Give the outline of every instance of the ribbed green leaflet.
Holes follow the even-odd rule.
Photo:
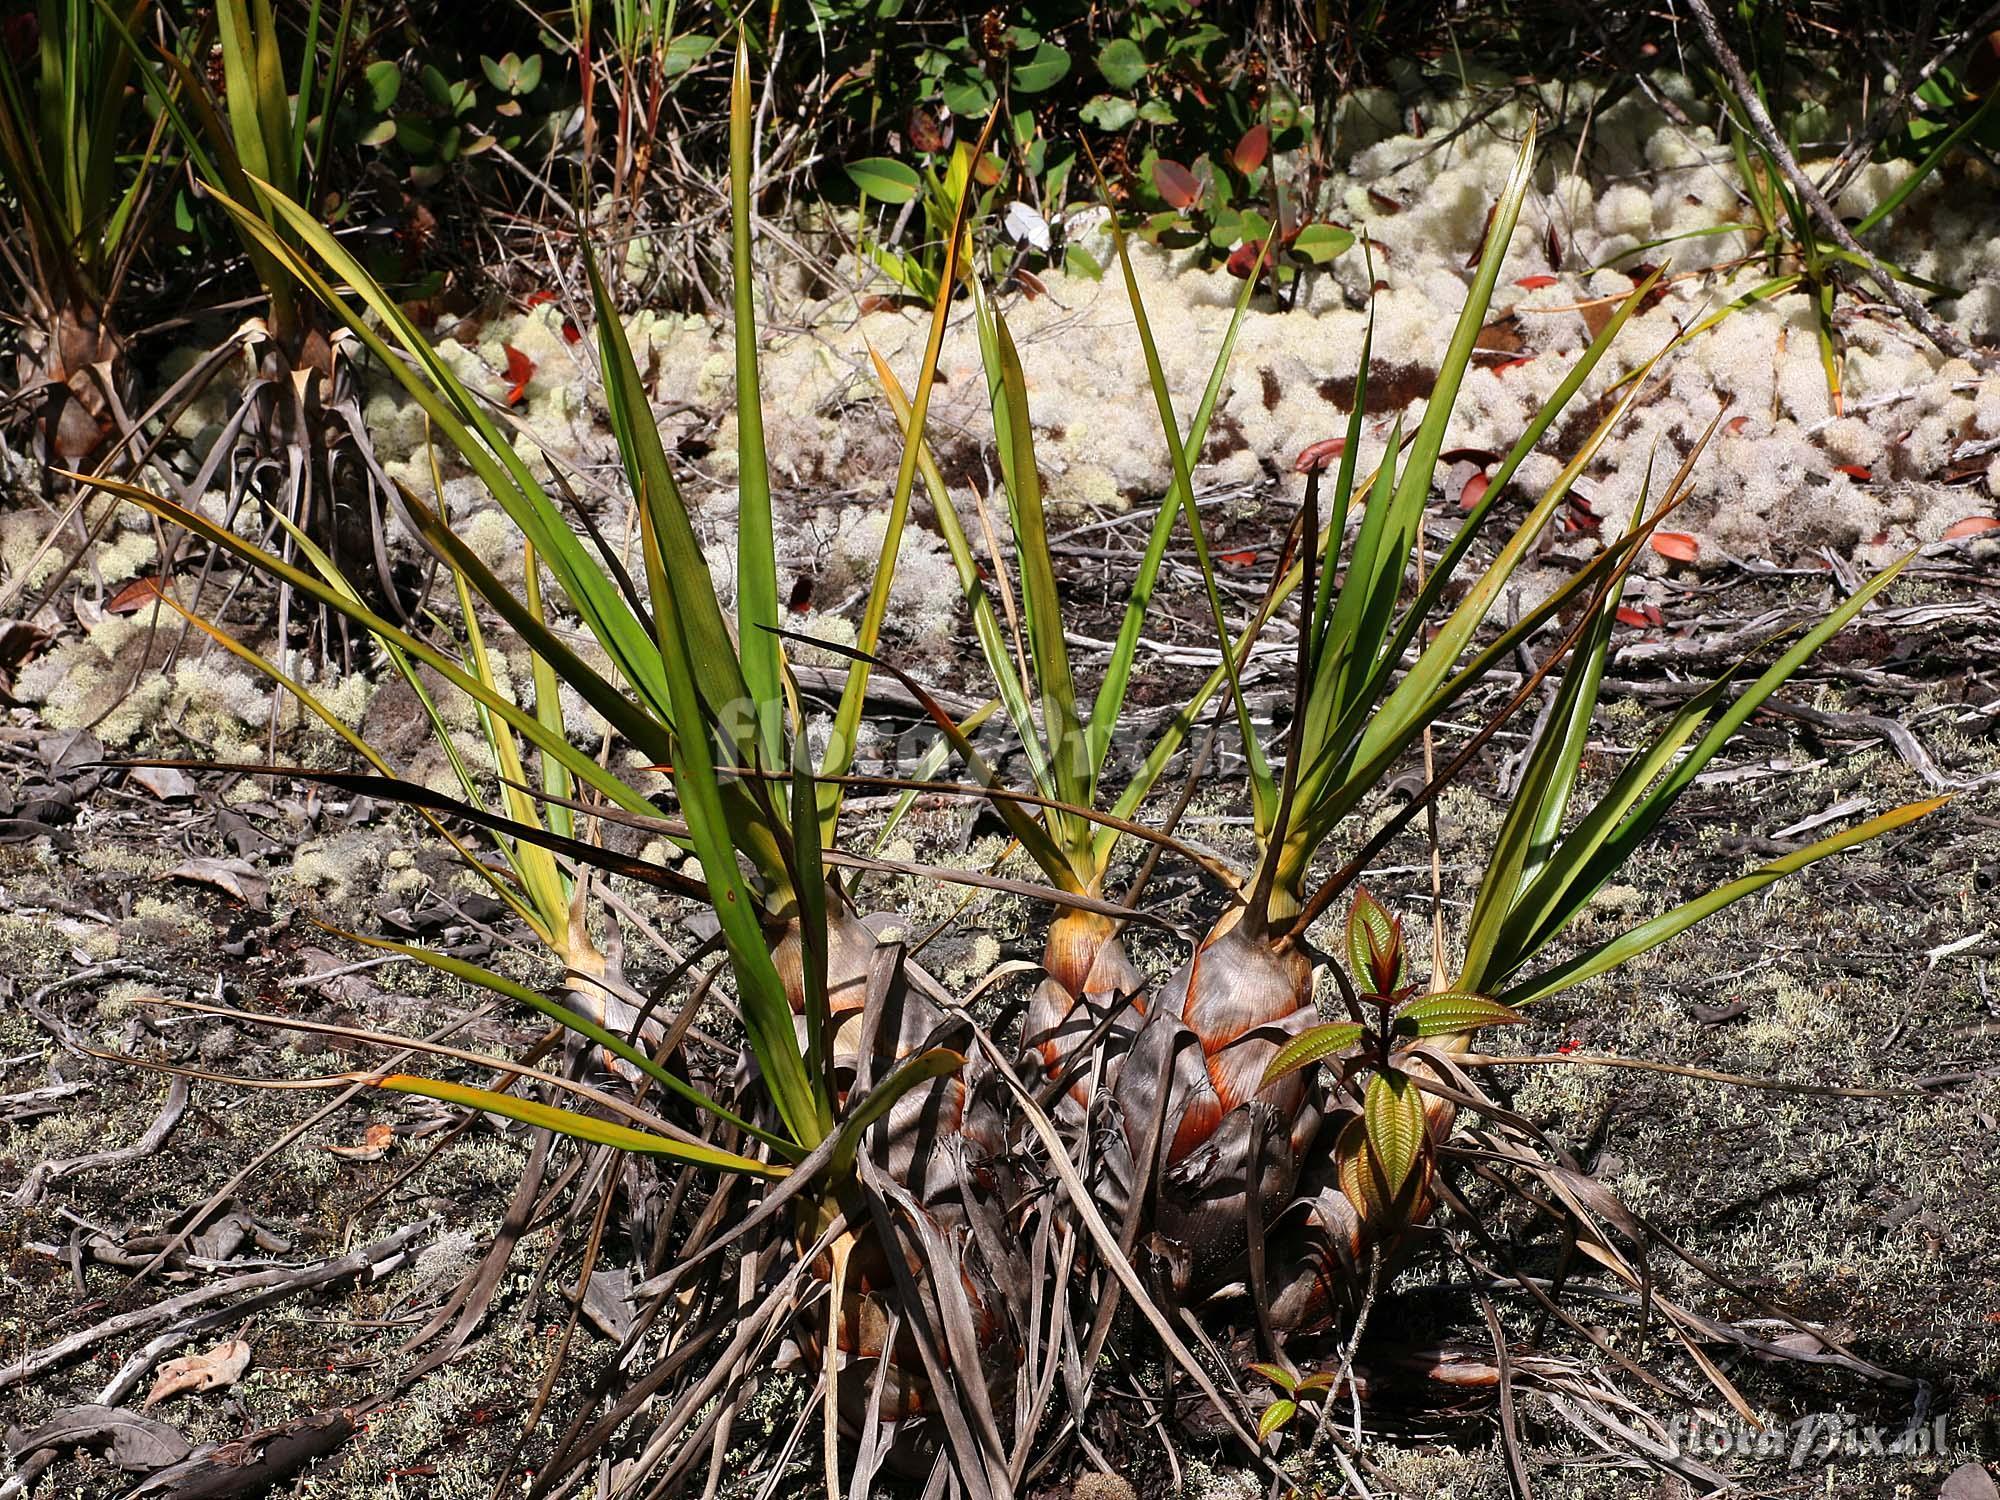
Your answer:
[[[1363,1111],[1367,1138],[1382,1169],[1390,1199],[1396,1198],[1416,1165],[1424,1143],[1426,1124],[1421,1091],[1402,1073],[1376,1072],[1370,1079],[1364,1094]]]

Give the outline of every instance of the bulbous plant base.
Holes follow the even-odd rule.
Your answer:
[[[1010,1168],[999,1082],[974,1054],[959,1071],[926,1082],[905,1093],[862,1136],[856,1177],[836,1197],[801,1205],[792,1231],[798,1254],[810,1255],[837,1213],[846,1213],[845,1232],[811,1261],[807,1272],[826,1287],[840,1270],[841,1308],[836,1334],[841,1420],[850,1437],[879,1425],[877,1450],[891,1467],[922,1474],[944,1438],[939,1406],[978,1386],[996,1408],[1010,1395],[1019,1352],[1014,1309],[1026,1306],[1028,1275],[1008,1213],[1020,1189]],[[952,1045],[958,1025],[926,992],[933,984],[830,887],[828,894],[828,978],[837,1115],[890,1075],[899,1063],[932,1047]],[[829,1319],[824,1299],[812,1299],[795,1321],[795,1340],[809,1368],[823,1371]],[[801,933],[793,922],[773,948],[781,977],[803,1006]],[[940,1374],[957,1389],[941,1394],[935,1386]]]
[[[117,409],[127,403],[133,383],[126,342],[103,309],[71,300],[28,322],[16,364],[17,389],[31,399],[42,452],[55,465],[70,468],[87,467],[117,435]]]
[[[1214,1289],[1242,1259],[1252,1221],[1269,1226],[1290,1202],[1306,1149],[1319,1129],[1319,1113],[1302,1076],[1295,1074],[1259,1090],[1264,1071],[1282,1045],[1318,1020],[1311,1002],[1311,961],[1226,921],[1160,989],[1120,1068],[1112,1094],[1118,1119],[1103,1157],[1106,1202],[1121,1219],[1151,1196],[1150,1225],[1173,1247],[1171,1285],[1177,1297],[1199,1297]]]
[[[1068,1072],[1075,1078],[1059,1104],[1065,1115],[1080,1115],[1095,1088],[1110,1088],[1146,1009],[1144,979],[1128,957],[1115,920],[1095,912],[1068,910],[1052,924],[1043,959],[1045,978],[1033,991],[1023,1018],[1021,1052],[1031,1070],[1050,1082]],[[1092,1038],[1101,1030],[1105,1033],[1093,1048]]]

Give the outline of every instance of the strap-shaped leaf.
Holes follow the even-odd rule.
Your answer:
[[[1364,1096],[1363,1112],[1368,1142],[1381,1167],[1388,1196],[1392,1201],[1400,1194],[1426,1145],[1426,1118],[1420,1089],[1404,1074],[1384,1070],[1373,1075]]]
[[[891,399],[905,439],[877,563],[855,642],[869,657],[877,650],[907,520],[913,484],[921,463],[929,457],[923,433],[952,301],[960,275],[960,258],[968,199],[961,196],[955,208],[913,402],[895,403],[902,390],[871,345],[870,356],[884,385],[896,387]],[[838,777],[851,769],[871,666],[866,656],[850,665],[820,768],[823,777]],[[841,795],[839,783],[827,783],[819,792],[823,839],[833,838]],[[933,486],[934,463],[924,475],[936,511],[958,521],[940,477]],[[995,119],[990,115],[975,152],[982,153]]]
[[[497,1115],[589,1143],[642,1154],[655,1155],[714,1170],[768,1179],[785,1178],[790,1169],[716,1148],[707,1147],[621,1125],[592,1116],[489,1089],[413,1075],[391,1074],[372,1081],[379,1088],[440,1100]]]
[[[913,1089],[938,1078],[958,1071],[967,1063],[964,1054],[941,1047],[930,1049],[901,1063],[890,1076],[874,1088],[840,1124],[831,1163],[831,1171],[837,1180],[850,1172],[863,1135]]]
[[[518,1002],[555,1021],[630,1064],[664,1088],[795,1160],[804,1155],[795,1144],[746,1120],[652,1059],[647,1053],[585,1015],[503,975],[448,954],[384,938],[343,931],[340,935],[370,948],[402,954],[434,970]]]
[[[743,762],[771,769],[783,767],[780,643],[773,632],[779,623],[772,501],[764,432],[751,248],[753,227],[751,181],[755,141],[749,77],[749,49],[740,24],[729,105],[729,161],[732,289],[738,461],[737,602],[741,671],[756,718],[755,753]]]
[[[1324,1024],[1310,1028],[1289,1041],[1272,1057],[1259,1083],[1260,1089],[1326,1058],[1345,1051],[1359,1041],[1364,1031],[1362,1024],[1352,1022]]]
[[[1491,1026],[1521,1023],[1526,1019],[1512,1008],[1485,996],[1467,992],[1445,991],[1423,997],[1402,1008],[1396,1015],[1395,1028],[1400,1035],[1422,1038],[1469,1032]]]
[[[250,238],[285,262],[288,270],[346,324],[420,406],[554,573],[569,603],[653,714],[665,721],[670,717],[655,645],[608,572],[583,547],[562,514],[478,400],[402,310],[399,304],[313,215],[268,185],[254,184],[259,200],[376,315],[369,319],[251,209],[218,192],[216,198]],[[717,613],[713,647],[735,664]],[[632,436],[641,441],[648,432],[656,450],[659,437],[649,418]],[[612,317],[616,343],[623,347],[623,331]],[[600,340],[613,336],[599,319]],[[628,466],[638,457],[626,451]]]
[[[257,569],[340,614],[438,672],[446,681],[515,729],[544,752],[559,758],[576,776],[631,812],[650,815],[659,811],[649,800],[560,737],[549,734],[535,717],[488,688],[447,655],[362,606],[349,595],[310,572],[296,567],[203,515],[129,483],[105,477],[53,471],[78,482],[116,494],[232,554]]]
[[[1259,740],[1253,732],[1223,611],[1222,599],[1204,529],[1193,495],[1190,460],[1173,407],[1172,399],[1118,215],[1114,212],[1108,221],[1134,317],[1163,436],[1169,454],[1172,487],[1166,504],[1179,507],[1185,516],[1203,584],[1249,770],[1253,809],[1259,829],[1265,829],[1276,812],[1277,788]],[[1253,286],[1258,278],[1254,273],[1247,282]],[[1109,197],[1100,174],[1100,189]]]
[[[1906,825],[1942,807],[1951,798],[1942,796],[1898,807],[1785,856],[1632,929],[1506,991],[1497,998],[1504,1004],[1517,1006],[1549,997],[1617,968],[1695,925],[1706,917],[1800,869]]]
[[[1065,615],[1047,539],[1047,526],[1022,366],[1006,321],[976,282],[973,289],[1003,476],[1017,548],[1027,637],[1038,693],[1051,774],[1061,801],[1086,806],[1090,800],[1089,748],[1082,731],[1065,634]],[[1090,830],[1073,818],[1059,814],[1049,826],[1066,852],[1087,849]]]
[[[1805,635],[1716,717],[1692,749],[1669,768],[1659,782],[1638,799],[1625,819],[1597,845],[1594,855],[1579,868],[1571,868],[1560,855],[1550,865],[1568,871],[1560,897],[1543,903],[1549,913],[1519,952],[1523,963],[1564,929],[1660,823],[1678,798],[1735,733],[1828,639],[1862,611],[1916,556],[1911,552],[1869,581]],[[1512,976],[1496,971],[1480,982],[1494,986]]]
[[[1124,704],[1137,647],[1180,506],[1177,474],[1174,490],[1162,504],[1151,528],[1106,670],[1093,701],[1089,732],[1093,781],[1100,775]],[[1200,455],[1249,302],[1259,281],[1255,274],[1245,278],[1211,369],[1209,379],[1187,433],[1183,451]],[[1134,307],[1140,306],[1134,293]]]

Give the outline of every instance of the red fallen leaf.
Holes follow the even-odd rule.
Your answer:
[[[794,614],[806,614],[810,612],[813,596],[813,578],[807,574],[800,574],[795,581],[788,598],[788,607]]]
[[[1468,477],[1459,493],[1458,503],[1461,510],[1470,511],[1483,499],[1490,485],[1490,476],[1483,470],[1478,470]]]
[[[1699,555],[1699,542],[1692,534],[1660,530],[1652,536],[1650,545],[1657,554],[1671,561],[1682,563],[1693,563]]]
[[[152,600],[163,596],[157,575],[147,575],[133,580],[120,589],[104,606],[106,614],[129,615],[137,612]]]
[[[1256,561],[1257,555],[1255,549],[1247,549],[1218,554],[1218,560],[1226,564],[1240,567],[1252,565]]]
[[[504,403],[511,406],[519,403],[537,367],[535,361],[520,350],[509,344],[503,344],[503,349],[508,359],[504,376],[509,386]]]
[[[1404,205],[1396,199],[1371,187],[1367,189],[1367,197],[1372,206],[1385,215],[1395,215],[1403,211]]]
[[[907,132],[911,145],[917,150],[932,154],[945,150],[952,143],[953,129],[950,118],[933,105],[920,103],[912,108],[907,123]]]
[[[1231,253],[1225,266],[1230,274],[1239,279],[1248,279],[1264,250],[1264,242],[1252,240],[1241,243]]]
[[[1153,172],[1155,185],[1162,199],[1173,209],[1186,209],[1200,198],[1200,183],[1185,166],[1162,157],[1155,162]]]
[[[1020,287],[1031,302],[1047,292],[1046,284],[1038,276],[1018,265],[1009,270],[1009,281]]]
[[[583,334],[573,318],[566,316],[562,319],[561,334],[567,344],[575,345],[582,340]]]
[[[534,308],[557,300],[557,293],[549,289],[540,289],[528,295],[524,302],[524,308],[530,310]]]
[[[1888,530],[1879,531],[1871,538],[1870,545],[1879,547],[1887,545],[1891,539]]]
[[[1246,175],[1255,171],[1262,165],[1269,152],[1270,136],[1268,126],[1260,122],[1245,132],[1231,153],[1232,163],[1238,170]]]
[[[1992,516],[1975,515],[1966,517],[1952,524],[1941,534],[1944,540],[1956,540],[1983,534],[2000,529],[2000,519]]]
[[[1568,498],[1568,503],[1563,519],[1564,529],[1569,532],[1596,535],[1601,531],[1602,519],[1587,499],[1573,493]]]
[[[1747,426],[1750,418],[1746,415],[1738,415],[1730,420],[1726,425],[1726,431],[1732,435],[1741,435]]]
[[[1305,473],[1324,468],[1344,453],[1345,437],[1333,437],[1316,442],[1301,450],[1295,459],[1294,472]]]
[[[1620,605],[1615,612],[1617,621],[1629,627],[1640,628],[1664,624],[1664,613],[1656,606]]]
[[[1508,360],[1493,367],[1494,373],[1500,373],[1532,364],[1535,356],[1523,356]]]
[[[1440,462],[1453,465],[1467,463],[1483,468],[1498,462],[1501,455],[1493,450],[1474,447],[1459,447],[1442,451],[1438,457]]]
[[[898,308],[900,302],[894,297],[878,294],[868,294],[860,299],[859,310],[863,315],[877,312],[892,311]]]
[[[1862,482],[1869,482],[1872,478],[1872,471],[1866,466],[1855,464],[1836,466],[1836,472],[1842,473]]]
[[[1557,284],[1559,278],[1551,274],[1536,274],[1517,279],[1514,285],[1525,290],[1538,290]]]

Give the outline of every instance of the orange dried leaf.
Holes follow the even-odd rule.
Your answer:
[[[1673,562],[1688,564],[1695,562],[1699,554],[1699,544],[1697,538],[1687,533],[1667,531],[1659,531],[1652,536],[1650,545],[1657,554]]]
[[[2000,529],[2000,519],[1993,516],[1975,515],[1966,517],[1952,524],[1941,534],[1944,540],[1957,540],[1983,534]]]
[[[131,581],[118,591],[104,606],[106,614],[119,615],[129,615],[137,612],[163,593],[157,575],[146,575]]]
[[[1233,150],[1231,159],[1237,170],[1247,175],[1260,167],[1268,155],[1270,144],[1270,133],[1267,125],[1258,123],[1245,132]]]
[[[519,403],[537,368],[536,362],[522,351],[510,344],[502,344],[507,360],[504,377],[509,386],[504,403],[511,406]]]
[[[220,1344],[206,1353],[181,1357],[162,1365],[155,1382],[143,1405],[148,1408],[180,1392],[210,1390],[235,1384],[247,1369],[251,1359],[251,1346],[241,1339],[233,1339]]]
[[[389,1124],[379,1123],[370,1124],[365,1130],[361,1144],[349,1146],[343,1145],[332,1145],[327,1148],[330,1152],[353,1160],[364,1161],[376,1160],[387,1154],[394,1141],[394,1130]]]
[[[1345,437],[1333,437],[1310,444],[1299,452],[1294,463],[1295,472],[1304,473],[1323,468],[1343,455],[1346,441]]]

